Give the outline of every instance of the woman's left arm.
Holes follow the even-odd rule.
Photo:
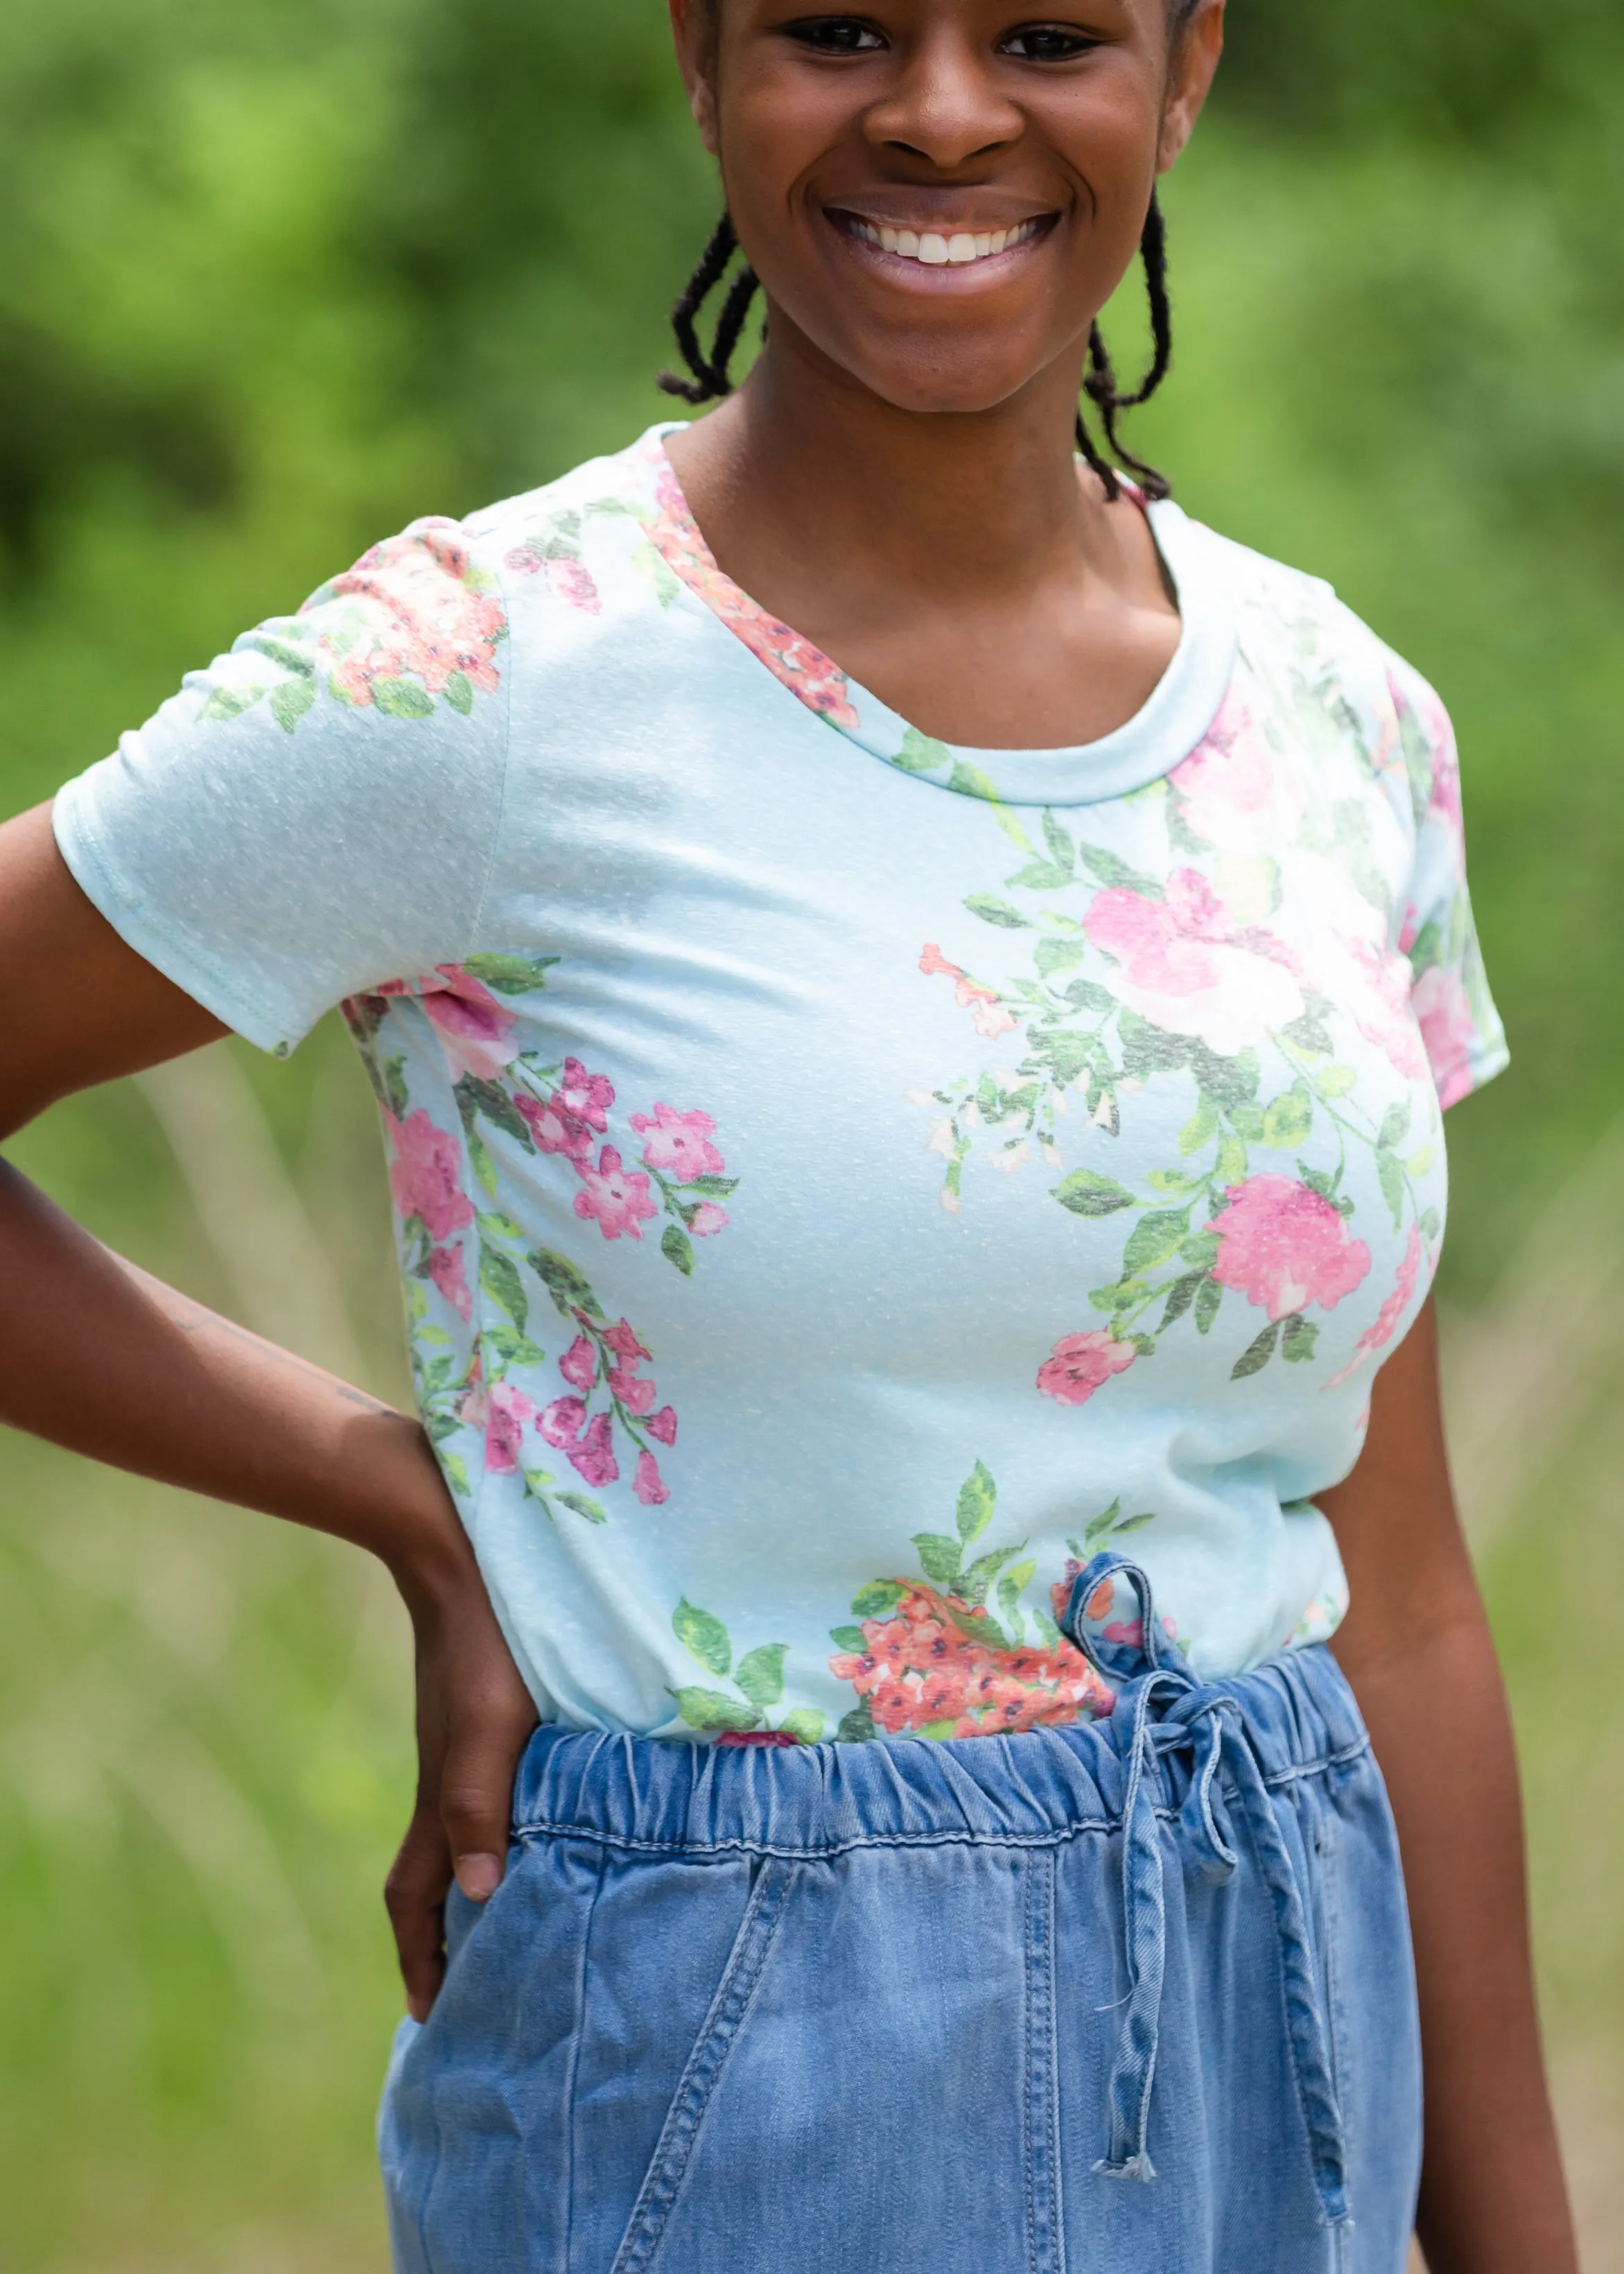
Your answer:
[[[1575,2240],[1544,2072],[1529,1946],[1522,1810],[1510,1721],[1496,1654],[1455,1504],[1440,1404],[1435,1309],[1430,1301],[1412,1332],[1376,1378],[1367,1446],[1350,1479],[1320,1500],[1336,1532],[1351,1588],[1351,1610],[1333,1646],[1359,1700],[1389,1792],[1402,1852],[1418,1977],[1425,2091],[1425,2160],[1417,2227],[1431,2274],[1577,2274]]]

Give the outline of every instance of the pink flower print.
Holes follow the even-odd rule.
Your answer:
[[[459,1246],[441,1246],[432,1249],[428,1261],[429,1276],[444,1299],[448,1302],[465,1323],[472,1321],[472,1298],[466,1281],[463,1254]]]
[[[1087,1402],[1109,1380],[1130,1368],[1138,1354],[1135,1344],[1115,1340],[1105,1329],[1069,1334],[1056,1344],[1050,1356],[1040,1368],[1036,1384],[1042,1394],[1067,1405],[1080,1405]]]
[[[611,1414],[606,1411],[593,1416],[578,1444],[563,1448],[571,1464],[588,1483],[598,1487],[616,1480],[620,1473],[613,1449]]]
[[[588,1072],[581,1061],[571,1056],[563,1061],[562,1078],[555,1094],[566,1111],[602,1134],[607,1128],[607,1111],[615,1103],[615,1090],[607,1077]]]
[[[656,1103],[653,1116],[633,1114],[630,1118],[632,1129],[646,1138],[642,1157],[647,1167],[673,1177],[678,1184],[691,1184],[701,1175],[720,1175],[726,1166],[722,1153],[709,1141],[717,1127],[712,1118],[700,1110],[680,1112],[665,1103]]]
[[[578,1397],[562,1397],[553,1401],[540,1415],[538,1426],[544,1439],[558,1449],[568,1450],[576,1443],[586,1419],[586,1405]]]
[[[625,1366],[612,1368],[608,1376],[608,1385],[613,1395],[632,1413],[640,1417],[649,1412],[657,1394],[656,1384]]]
[[[726,1212],[716,1204],[705,1201],[696,1207],[688,1229],[696,1237],[704,1237],[714,1235],[726,1228],[729,1221]]]
[[[955,981],[956,998],[960,1007],[972,1010],[974,1029],[983,1039],[995,1040],[1019,1026],[1018,1017],[1003,1003],[996,991],[969,978],[961,968],[944,959],[938,945],[928,943],[921,951],[919,968],[923,975],[947,975]]]
[[[1469,1093],[1472,1086],[1471,1059],[1476,1040],[1476,1027],[1465,990],[1456,972],[1440,965],[1431,967],[1415,981],[1410,1003],[1437,1088],[1440,1105],[1446,1110]]]
[[[1345,933],[1335,937],[1341,960],[1336,975],[1329,978],[1326,990],[1352,1019],[1361,1035],[1382,1050],[1396,1071],[1407,1080],[1418,1081],[1427,1073],[1427,1063],[1412,1007],[1413,971],[1405,955]]]
[[[362,602],[356,635],[332,672],[333,692],[358,707],[372,706],[377,682],[416,677],[431,696],[444,696],[452,679],[460,676],[473,691],[492,692],[500,682],[493,657],[507,629],[500,599],[483,588],[457,523],[438,517],[415,523],[409,532],[370,550],[355,567],[313,598],[310,607],[348,597]]]
[[[593,1132],[585,1123],[562,1108],[556,1095],[544,1101],[522,1091],[514,1098],[515,1107],[529,1128],[539,1151],[546,1155],[563,1156],[577,1164],[590,1158],[593,1147]]]
[[[1088,940],[1119,966],[1118,994],[1126,1005],[1164,1031],[1196,1036],[1219,1055],[1232,1056],[1302,1015],[1302,989],[1289,951],[1266,933],[1242,930],[1203,876],[1188,869],[1175,872],[1161,901],[1123,886],[1108,887],[1094,896],[1083,922]]]
[[[578,1335],[559,1362],[559,1370],[568,1382],[584,1394],[590,1392],[597,1378],[597,1353],[592,1343],[585,1335]]]
[[[421,1219],[432,1242],[442,1242],[474,1221],[475,1209],[460,1182],[463,1155],[456,1139],[434,1126],[426,1110],[417,1109],[402,1123],[389,1116],[388,1127],[395,1148],[388,1176],[395,1203],[402,1217]]]
[[[669,1489],[663,1481],[654,1456],[645,1449],[640,1452],[633,1487],[635,1497],[644,1506],[658,1506],[665,1504],[670,1498]]]
[[[678,1424],[674,1409],[668,1405],[647,1418],[645,1425],[648,1434],[669,1448],[675,1445]]]
[[[602,1330],[602,1340],[626,1365],[634,1366],[639,1361],[650,1360],[652,1354],[642,1343],[628,1321],[623,1318],[617,1323]]]
[[[444,988],[425,992],[421,998],[424,1010],[434,1028],[454,1078],[467,1075],[488,1081],[499,1076],[518,1053],[518,1022],[482,983],[456,967],[440,967],[440,975],[447,983]]]
[[[1243,1293],[1276,1322],[1313,1303],[1329,1310],[1360,1285],[1372,1267],[1370,1248],[1361,1240],[1350,1239],[1343,1217],[1332,1201],[1299,1182],[1281,1175],[1263,1174],[1228,1189],[1226,1206],[1207,1228],[1219,1235],[1220,1251],[1212,1276],[1223,1286]]]
[[[583,561],[573,555],[555,553],[545,562],[547,582],[555,595],[575,607],[595,616],[601,613],[601,600],[595,581]]]
[[[596,1219],[605,1239],[615,1239],[625,1234],[641,1240],[641,1223],[657,1216],[659,1209],[650,1195],[649,1177],[639,1171],[625,1170],[619,1152],[607,1144],[602,1148],[597,1170],[578,1163],[577,1169],[586,1188],[574,1196],[574,1210],[583,1221]]]
[[[515,1474],[519,1468],[523,1424],[536,1417],[537,1408],[533,1401],[520,1390],[501,1381],[492,1387],[487,1401],[485,1463],[487,1472],[497,1474]]]
[[[1367,1357],[1391,1341],[1414,1295],[1423,1252],[1423,1239],[1418,1225],[1411,1224],[1404,1255],[1393,1290],[1382,1306],[1375,1321],[1360,1338],[1350,1363],[1324,1384],[1327,1389],[1341,1386],[1360,1369]]]
[[[1207,736],[1169,777],[1184,825],[1196,838],[1220,852],[1244,856],[1277,855],[1295,841],[1304,811],[1304,792],[1296,770],[1274,751],[1254,721],[1244,698],[1232,688]]]

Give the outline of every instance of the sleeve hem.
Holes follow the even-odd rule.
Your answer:
[[[1503,1039],[1462,1058],[1438,1085],[1440,1105],[1447,1111],[1477,1092],[1506,1070],[1511,1062],[1511,1054]]]
[[[309,1023],[292,1018],[244,990],[222,966],[196,949],[179,930],[147,907],[124,879],[100,840],[84,805],[81,777],[66,784],[54,799],[52,818],[56,845],[73,877],[93,905],[137,953],[234,1031],[269,1055],[285,1057],[309,1031]]]

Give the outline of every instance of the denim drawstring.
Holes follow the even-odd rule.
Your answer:
[[[1209,1877],[1222,1885],[1238,1866],[1221,1816],[1220,1770],[1226,1769],[1246,1825],[1254,1856],[1271,1898],[1280,1951],[1289,2043],[1316,2191],[1327,2225],[1350,2222],[1343,2127],[1334,2085],[1302,1895],[1241,1706],[1232,1693],[1199,1683],[1177,1649],[1154,1624],[1149,1585],[1143,1573],[1117,1555],[1094,1558],[1074,1585],[1064,1626],[1104,1674],[1128,1680],[1116,1710],[1132,1715],[1124,1814],[1123,1872],[1125,1941],[1132,1990],[1109,2086],[1110,2149],[1094,2169],[1111,2176],[1150,2180],[1156,2176],[1146,2146],[1157,2055],[1166,1947],[1165,1894],[1158,1811],[1161,1757],[1188,1752],[1193,1757],[1192,1781],[1180,1819]],[[1138,1595],[1139,1617],[1128,1623],[1100,1615],[1104,1588],[1112,1583],[1104,1608],[1113,1609],[1119,1579]]]

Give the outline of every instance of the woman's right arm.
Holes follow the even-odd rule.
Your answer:
[[[387,1894],[412,2012],[425,2015],[443,1975],[443,1905],[452,1873],[476,1901],[488,1896],[502,1875],[515,1762],[537,1714],[500,1634],[463,1530],[418,1422],[165,1287],[96,1242],[3,1159],[0,1163],[0,1420],[103,1462],[328,1532],[376,1555],[391,1572],[412,1618],[417,1644],[419,1782],[413,1819]],[[227,1029],[126,945],[81,892],[57,851],[47,807],[0,826],[0,1142],[60,1097],[199,1048]]]

